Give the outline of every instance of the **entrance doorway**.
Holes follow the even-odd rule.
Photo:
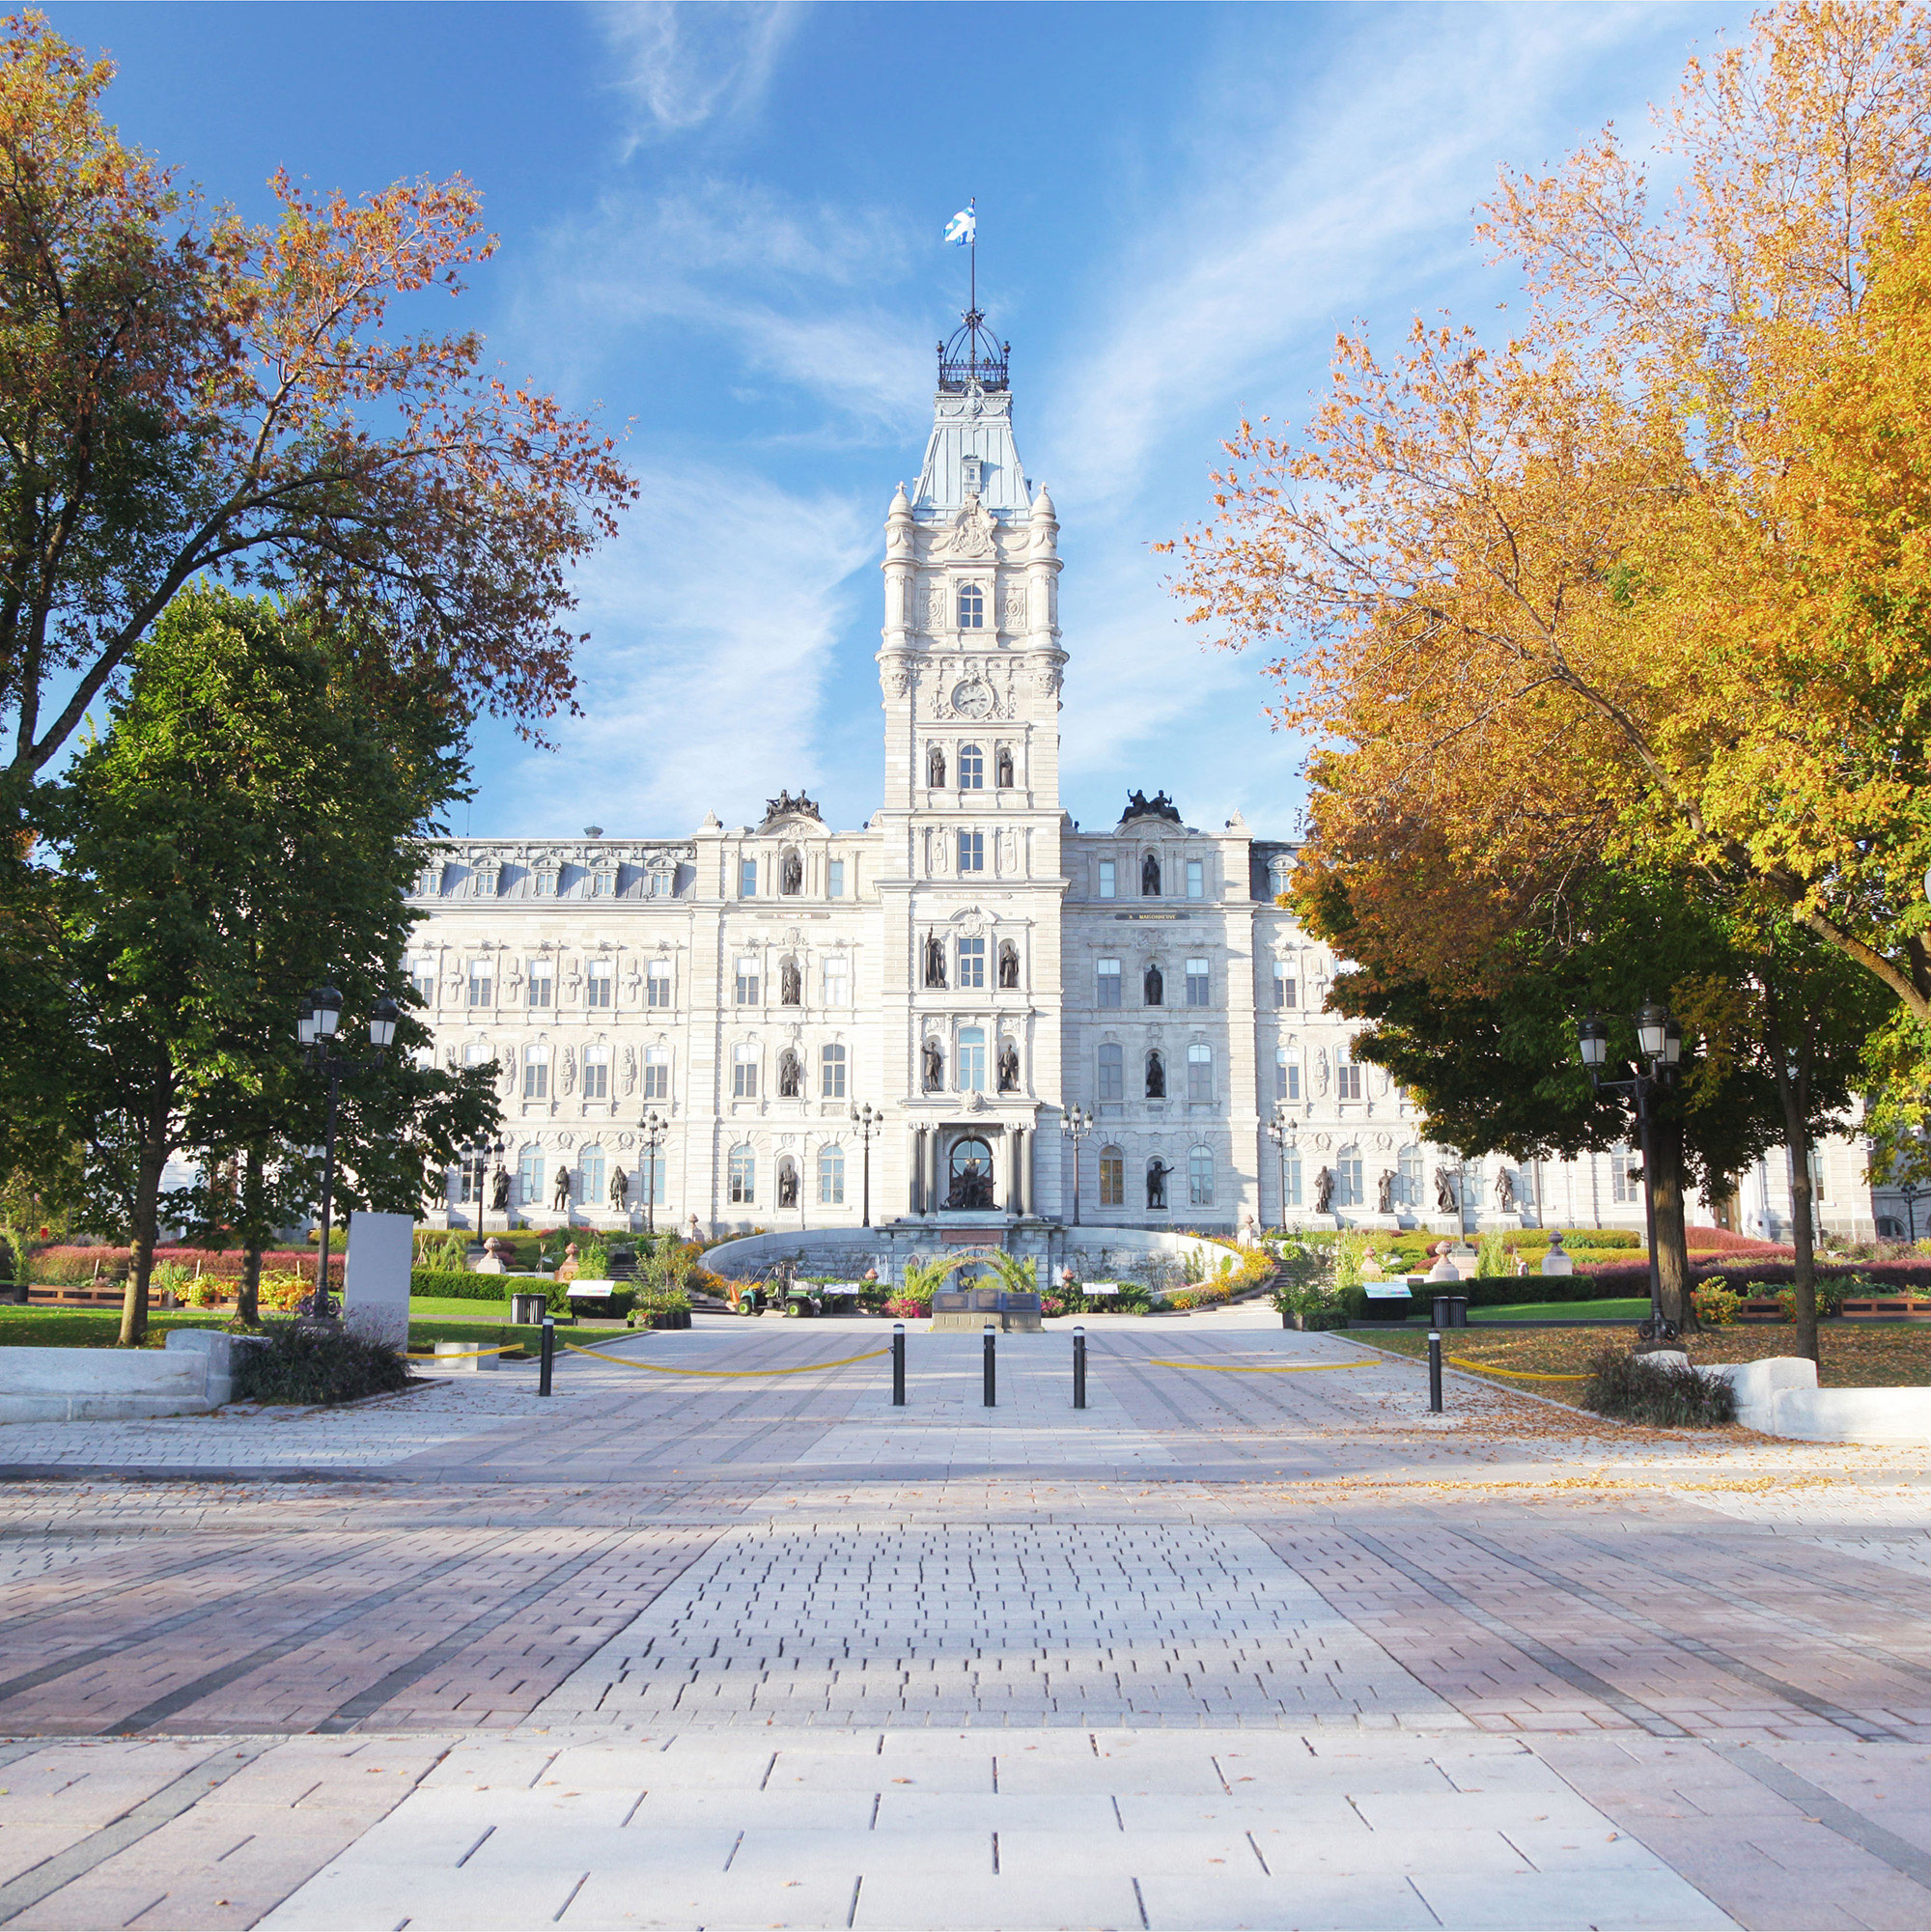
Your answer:
[[[970,1136],[955,1141],[950,1151],[948,1165],[949,1188],[943,1204],[946,1209],[966,1211],[988,1211],[993,1209],[993,1159],[989,1143],[981,1138]]]

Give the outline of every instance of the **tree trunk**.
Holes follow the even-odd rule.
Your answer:
[[[1810,1160],[1811,1144],[1806,1119],[1805,1096],[1781,1034],[1775,1000],[1766,1000],[1766,1040],[1784,1123],[1787,1157],[1790,1162],[1794,1250],[1793,1283],[1797,1335],[1795,1345],[1797,1355],[1820,1362],[1813,1240],[1814,1209]]]
[[[1696,1324],[1691,1294],[1691,1276],[1685,1227],[1683,1175],[1683,1133],[1680,1121],[1652,1114],[1649,1121],[1649,1156],[1645,1165],[1645,1185],[1648,1189],[1654,1224],[1662,1313],[1685,1334],[1695,1331]]]
[[[259,1142],[247,1147],[240,1178],[240,1217],[245,1229],[243,1268],[237,1293],[237,1322],[251,1328],[259,1326],[259,1294],[263,1249],[261,1199],[264,1175],[264,1154]]]
[[[142,1142],[133,1211],[133,1246],[125,1297],[118,1345],[134,1348],[144,1344],[148,1327],[150,1286],[158,1231],[158,1200],[161,1177],[170,1150],[165,1136],[151,1121]]]

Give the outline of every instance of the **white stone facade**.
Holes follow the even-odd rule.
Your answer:
[[[512,1204],[520,1220],[555,1225],[563,1171],[574,1221],[640,1226],[645,1217],[643,1116],[662,1116],[654,1217],[714,1232],[949,1217],[1231,1230],[1291,1222],[1430,1225],[1469,1226],[1535,1221],[1641,1225],[1627,1155],[1562,1163],[1471,1162],[1417,1139],[1413,1111],[1381,1070],[1352,1063],[1348,1023],[1322,1011],[1335,960],[1277,907],[1293,848],[1256,840],[1238,817],[1217,832],[1187,826],[1161,797],[1107,831],[1079,831],[1059,806],[1058,528],[1049,495],[1026,480],[1013,435],[1010,390],[970,381],[941,388],[918,487],[895,493],[886,518],[881,686],[885,721],[883,804],[863,829],[831,830],[807,800],[781,798],[757,827],[725,828],[714,816],[682,839],[453,840],[420,882],[411,970],[446,1060],[499,1063]],[[445,1207],[452,1225],[477,1227],[492,1177],[452,1172]],[[868,1165],[852,1114],[860,1104],[883,1110]],[[1855,1195],[1852,1143],[1829,1158],[1839,1200]],[[1061,1126],[1073,1106],[1094,1115],[1077,1163]],[[619,1166],[630,1186],[623,1213],[608,1198]],[[1292,1126],[1291,1149],[1266,1131],[1275,1117]]]

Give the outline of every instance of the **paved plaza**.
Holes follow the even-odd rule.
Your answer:
[[[890,1407],[885,1324],[711,1321],[566,1358],[548,1401],[527,1366],[465,1375],[350,1410],[0,1428],[6,1638],[0,1672],[0,1924],[26,1927],[1920,1927],[1931,1924],[1931,1454],[1630,1430],[1453,1377],[1445,1417],[1427,1414],[1423,1371],[1340,1336],[1284,1333],[1267,1313],[1224,1311],[1166,1322],[1092,1321],[1090,1408],[1071,1409],[1069,1333],[1000,1339],[998,1407],[982,1407],[978,1336],[912,1334],[908,1406]]]

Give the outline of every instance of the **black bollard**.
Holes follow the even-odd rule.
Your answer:
[[[1086,1406],[1086,1338],[1083,1327],[1077,1326],[1074,1331],[1073,1358],[1073,1405],[1076,1410],[1084,1410]]]
[[[892,1406],[906,1406],[906,1330],[903,1323],[896,1323],[894,1329],[892,1343]]]
[[[983,1406],[992,1407],[996,1405],[995,1332],[993,1325],[989,1322],[984,1329],[984,1371]]]
[[[1432,1330],[1428,1337],[1430,1413],[1441,1414],[1443,1409],[1442,1355],[1441,1332]]]
[[[539,1395],[546,1398],[552,1394],[552,1379],[554,1357],[554,1319],[546,1312],[543,1319],[541,1334]]]

